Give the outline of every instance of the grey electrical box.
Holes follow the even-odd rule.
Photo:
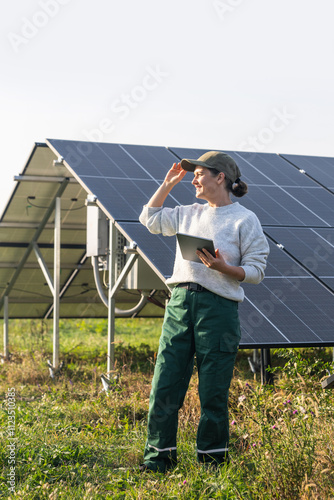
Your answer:
[[[140,255],[138,257],[124,284],[124,289],[143,290],[150,290],[154,289],[161,290],[167,290],[167,288],[161,280],[148,264],[144,260]]]
[[[97,205],[87,205],[87,230],[86,239],[87,257],[98,256],[108,255],[109,237],[109,222],[106,216],[100,209]]]
[[[109,220],[99,207],[95,204],[94,200],[87,199],[87,233],[86,244],[88,257],[98,257],[100,270],[107,270],[109,260],[108,256],[109,250]],[[162,281],[144,260],[140,255],[131,270],[124,282],[122,288],[129,290],[138,290],[167,289]],[[115,264],[115,275],[117,279],[126,264],[127,260],[129,256],[124,253],[124,247],[129,244],[124,236],[117,229],[116,233],[115,252],[114,260]]]

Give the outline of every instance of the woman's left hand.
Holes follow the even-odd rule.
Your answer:
[[[202,251],[196,251],[197,256],[199,257],[205,266],[209,268],[231,277],[239,281],[243,281],[245,278],[245,272],[243,268],[239,266],[234,266],[227,264],[224,258],[220,253],[218,249],[215,250],[215,257],[210,254],[207,250],[203,248]]]
[[[201,260],[205,266],[211,269],[216,270],[220,272],[223,272],[227,265],[223,257],[220,253],[218,249],[215,250],[215,257],[211,255],[211,253],[206,250],[207,249],[203,248],[202,251],[198,250],[196,252],[197,255]]]

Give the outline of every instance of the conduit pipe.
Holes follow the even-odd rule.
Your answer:
[[[101,282],[98,265],[98,257],[92,255],[92,264],[95,282],[97,290],[102,301],[107,308],[108,306],[108,299],[105,293]],[[120,317],[130,317],[140,311],[148,301],[148,296],[142,292],[141,297],[138,303],[133,308],[125,310],[115,307],[115,314]],[[125,276],[122,278],[125,279]]]

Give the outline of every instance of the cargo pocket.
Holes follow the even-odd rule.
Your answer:
[[[240,342],[241,334],[240,330],[239,321],[238,322],[234,331],[233,330],[225,331],[222,335],[220,339],[220,351],[223,352],[236,353]]]

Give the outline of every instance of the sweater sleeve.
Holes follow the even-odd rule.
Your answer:
[[[263,232],[259,221],[255,214],[251,215],[240,228],[241,261],[240,266],[245,270],[245,277],[243,281],[245,283],[259,284],[263,280],[266,267],[267,258],[269,254],[269,244]]]
[[[172,208],[164,207],[149,207],[145,205],[139,217],[139,221],[146,226],[149,231],[154,234],[162,233],[165,236],[170,236],[174,235],[178,232],[179,222],[179,207]]]

